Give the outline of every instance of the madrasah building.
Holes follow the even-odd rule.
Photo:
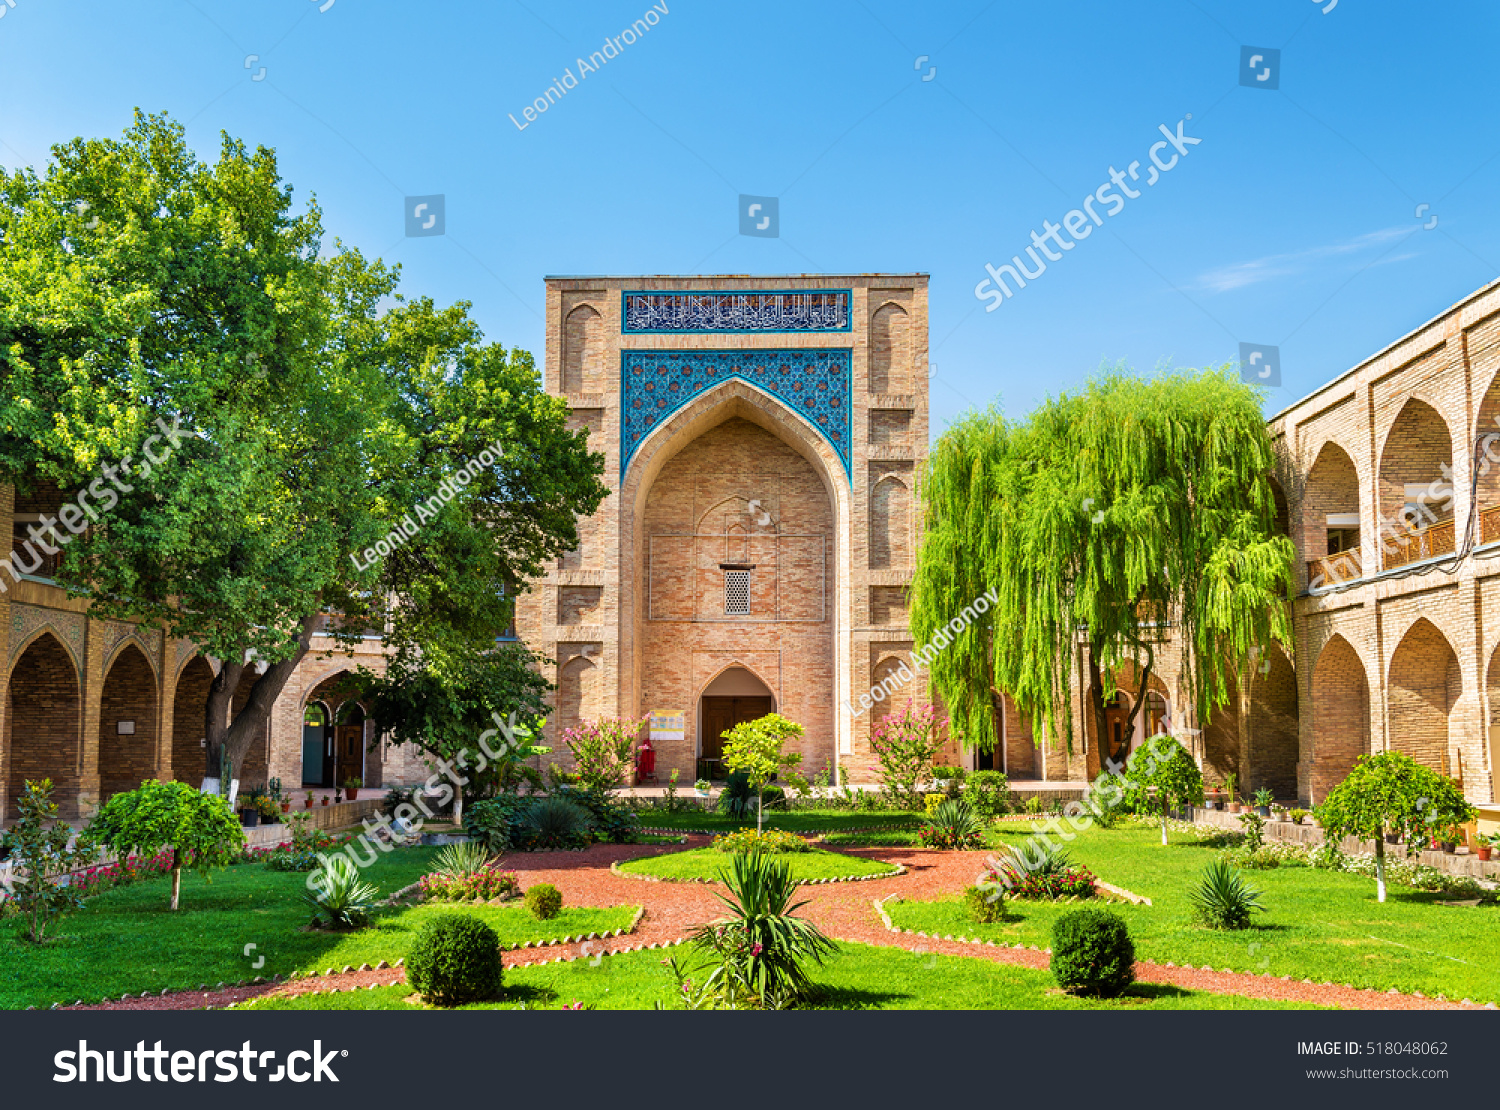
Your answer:
[[[773,710],[802,724],[805,769],[837,768],[849,783],[877,781],[869,730],[882,714],[929,696],[920,676],[869,712],[859,712],[860,695],[913,668],[906,599],[920,532],[920,483],[929,440],[927,275],[922,274],[547,278],[546,391],[561,397],[604,457],[609,496],[580,527],[580,542],[517,602],[517,635],[544,657],[556,691],[548,742],[579,721],[606,716],[648,717],[661,776],[719,777],[724,730]],[[1208,721],[1195,720],[1168,655],[1143,691],[1124,673],[1104,721],[1116,751],[1176,722],[1213,783],[1234,775],[1242,792],[1267,787],[1280,799],[1319,802],[1362,753],[1395,748],[1460,781],[1471,801],[1492,802],[1500,753],[1500,438],[1500,356],[1500,282],[1483,288],[1272,418],[1278,524],[1297,546],[1296,649],[1261,652]],[[946,753],[951,762],[1006,771],[1013,779],[1076,784],[1098,772],[1100,745],[1082,678],[1074,698],[1076,748],[1038,740],[1007,698],[997,699],[997,751]],[[1073,674],[1089,674],[1082,645]]]
[[[914,662],[906,602],[920,530],[920,483],[928,445],[928,288],[926,274],[548,278],[545,384],[605,456],[609,496],[579,528],[580,543],[518,598],[516,635],[540,655],[556,691],[546,739],[562,759],[561,731],[587,718],[649,718],[659,777],[720,777],[723,731],[774,710],[802,724],[805,770],[839,769],[842,782],[878,782],[869,731],[882,714],[929,696]],[[1206,723],[1193,719],[1165,649],[1145,690],[1126,673],[1105,717],[1111,747],[1138,744],[1169,722],[1186,733],[1210,783],[1235,775],[1242,791],[1268,787],[1282,800],[1320,801],[1361,753],[1396,748],[1459,780],[1471,801],[1493,802],[1500,754],[1500,438],[1500,282],[1483,288],[1272,418],[1279,522],[1298,548],[1294,651],[1260,655]],[[0,823],[7,819],[26,779],[51,777],[66,815],[86,818],[100,802],[153,776],[198,783],[204,773],[203,706],[218,662],[146,625],[90,618],[86,598],[69,598],[42,564],[0,586]],[[356,775],[369,788],[418,783],[430,773],[410,749],[391,749],[350,692],[348,671],[383,665],[383,645],[374,633],[349,657],[321,637],[286,687],[241,773],[243,786],[266,780],[330,788]],[[944,753],[944,760],[1072,790],[1098,770],[1100,745],[1081,678],[1074,699],[1076,749],[1037,739],[1006,697],[997,700],[997,751]],[[0,487],[0,523],[20,549],[32,527],[62,504],[61,492]],[[900,691],[863,713],[859,697],[883,685]],[[1081,644],[1073,674],[1089,674]]]

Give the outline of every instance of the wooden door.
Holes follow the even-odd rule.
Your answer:
[[[724,741],[721,735],[740,723],[755,720],[773,712],[773,699],[768,696],[756,697],[708,697],[703,699],[703,735],[701,739],[701,757],[705,759],[721,759]]]
[[[342,786],[344,781],[352,777],[362,777],[364,760],[363,743],[363,725],[343,725],[336,728],[336,772],[333,786]]]

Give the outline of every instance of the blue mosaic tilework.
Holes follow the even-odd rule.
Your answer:
[[[622,351],[622,411],[621,480],[638,448],[654,428],[702,392],[730,379],[740,379],[770,394],[807,419],[835,449],[849,478],[851,467],[852,423],[852,353],[849,349],[782,350]]]
[[[851,294],[850,290],[815,290],[811,291],[687,291],[673,292],[625,291],[622,295],[622,333],[629,334],[849,332],[852,328]]]

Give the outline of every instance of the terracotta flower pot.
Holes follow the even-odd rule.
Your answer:
[[[1479,861],[1486,861],[1490,860],[1492,851],[1491,847],[1480,847],[1476,850]]]
[[[323,796],[321,800],[321,805],[325,807],[329,805],[329,799],[327,796]]]
[[[280,809],[283,814],[290,813],[292,806],[291,801],[285,801],[280,804]]]
[[[346,788],[347,800],[351,802],[357,800],[358,793],[360,788]]]
[[[305,808],[312,808],[314,804],[313,798],[309,797],[305,799]]]

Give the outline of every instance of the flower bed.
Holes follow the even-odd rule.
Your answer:
[[[516,873],[487,868],[476,872],[451,876],[433,873],[422,876],[417,885],[417,891],[424,900],[438,902],[488,901],[513,898],[520,894],[520,886]]]
[[[737,854],[758,851],[776,854],[809,852],[812,847],[807,840],[797,834],[777,829],[768,829],[758,832],[753,828],[747,828],[715,836],[710,844],[712,848],[720,852]]]
[[[1096,877],[1086,866],[1076,865],[1052,872],[1027,870],[1005,861],[999,867],[987,870],[978,884],[982,887],[993,884],[1005,887],[1012,897],[1047,899],[1070,898],[1093,898],[1096,894]]]

